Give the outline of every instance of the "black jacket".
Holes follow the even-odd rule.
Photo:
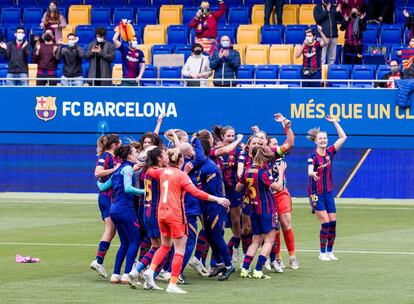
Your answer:
[[[327,11],[326,6],[322,5],[323,4],[319,4],[315,6],[313,13],[316,24],[321,26],[323,32],[327,38],[338,38],[338,33],[337,24],[343,22],[343,17],[341,12],[336,12],[336,6],[332,4],[329,12]]]
[[[28,57],[30,53],[30,44],[27,43],[24,48],[17,49],[16,41],[9,41],[7,44],[7,50],[1,49],[5,54],[8,60],[8,73],[16,74],[19,73],[28,73]]]
[[[64,66],[63,67],[63,76],[70,78],[73,77],[78,77],[82,76],[82,61],[84,54],[83,48],[76,44],[73,48],[69,47],[64,48],[60,47],[57,53],[57,60],[63,59]]]

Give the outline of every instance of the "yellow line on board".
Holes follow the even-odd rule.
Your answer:
[[[362,157],[359,161],[346,181],[339,192],[336,197],[339,198],[340,198],[357,172],[360,168],[370,153],[372,149],[368,148],[370,149],[367,149]]]

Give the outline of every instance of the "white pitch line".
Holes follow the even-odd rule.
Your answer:
[[[98,244],[87,244],[65,243],[28,243],[6,242],[0,242],[0,246],[43,246],[66,247],[96,247]],[[394,255],[414,255],[414,252],[403,252],[381,251],[357,250],[335,250],[336,253],[363,254],[371,254]],[[298,249],[295,251],[306,253],[319,253],[319,250],[309,249]],[[110,245],[112,246],[119,247],[119,245]],[[282,251],[286,251],[286,249],[282,249]]]

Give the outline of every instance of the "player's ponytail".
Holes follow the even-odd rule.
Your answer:
[[[111,134],[109,135],[103,135],[98,139],[97,144],[97,156],[99,156],[106,151],[110,150],[111,149],[113,144],[119,144],[121,140],[120,141],[120,137],[116,134]]]
[[[143,170],[144,172],[148,170],[148,168],[158,166],[158,159],[162,154],[163,150],[160,148],[156,146],[150,146],[144,151],[146,151],[146,155],[145,164],[143,168]]]
[[[183,156],[182,152],[180,152],[179,148],[175,148],[167,150],[167,152],[169,159],[170,166],[174,166],[176,167],[179,163],[181,158],[183,158]]]
[[[319,127],[314,127],[316,128],[313,128],[307,131],[307,136],[306,136],[309,141],[314,142],[315,142],[317,136],[321,131]]]
[[[252,153],[254,159],[254,163],[258,164],[258,165],[262,166],[268,162],[274,155],[274,154],[270,147],[266,146],[257,146],[253,148]]]
[[[221,139],[221,133],[223,129],[224,128],[220,125],[213,125],[212,128],[213,132],[213,136],[217,137],[217,138]]]
[[[125,161],[126,161],[131,152],[131,145],[127,144],[129,145],[123,145],[118,149],[116,150],[115,155],[121,159]]]

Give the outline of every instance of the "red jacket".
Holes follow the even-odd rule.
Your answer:
[[[211,12],[208,16],[199,18],[195,17],[190,21],[189,26],[191,28],[195,28],[196,32],[196,38],[212,38],[216,39],[218,34],[218,20],[224,15],[226,11],[226,7],[223,1],[219,5],[219,10],[217,11]]]

